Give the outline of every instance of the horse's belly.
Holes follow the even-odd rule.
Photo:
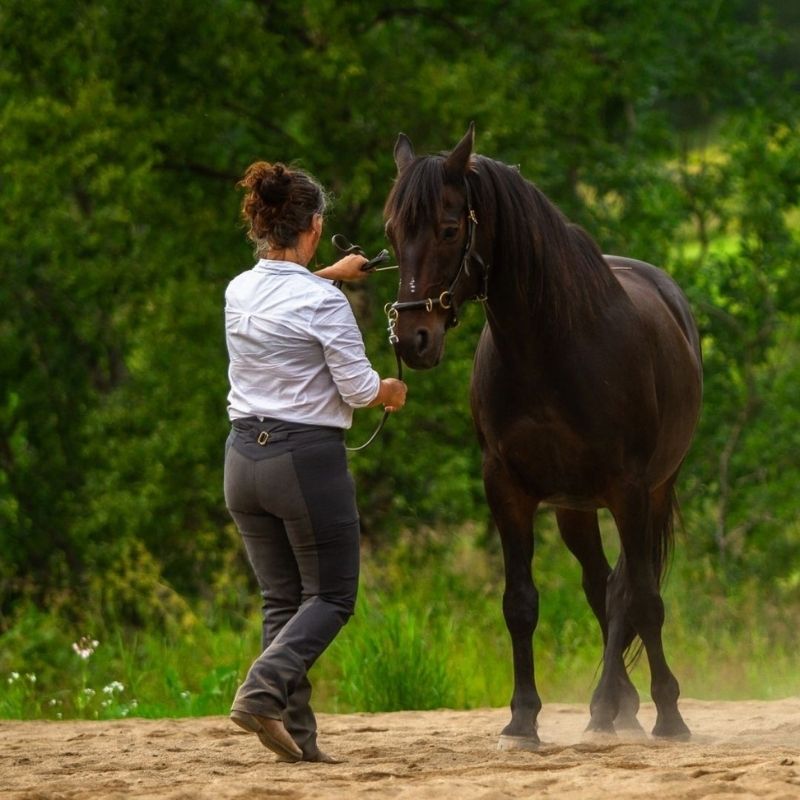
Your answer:
[[[607,467],[614,458],[608,452],[603,459],[590,452],[585,443],[566,437],[562,431],[560,437],[553,433],[543,437],[514,437],[500,448],[500,461],[504,463],[516,480],[517,484],[531,497],[556,506],[581,510],[595,509],[604,505],[603,494],[605,487],[605,470],[599,468],[602,463]]]
[[[518,487],[530,497],[556,507],[584,511],[608,507],[611,490],[621,482],[632,482],[643,479],[650,489],[654,489],[673,477],[685,457],[692,431],[674,432],[667,442],[659,441],[656,449],[643,459],[639,454],[632,455],[621,441],[605,442],[602,447],[592,447],[578,438],[569,439],[563,435],[534,440],[517,437],[505,441],[495,452],[495,458],[513,478]]]

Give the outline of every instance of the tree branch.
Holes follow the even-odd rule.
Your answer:
[[[164,160],[157,165],[157,169],[172,172],[186,172],[204,177],[211,178],[215,180],[223,181],[228,184],[236,182],[240,176],[236,174],[223,171],[216,168],[190,161],[179,162],[175,161]]]
[[[432,21],[456,33],[469,41],[474,42],[478,40],[478,36],[466,28],[449,15],[436,9],[421,6],[417,7],[389,7],[378,13],[374,19],[373,24],[390,21],[394,18],[401,17],[407,18],[422,17]]]

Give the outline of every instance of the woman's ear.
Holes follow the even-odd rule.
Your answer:
[[[312,228],[315,234],[321,237],[323,226],[323,218],[322,214],[315,213],[312,218]]]

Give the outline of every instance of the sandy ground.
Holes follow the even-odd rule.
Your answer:
[[[588,713],[584,706],[546,704],[540,716],[540,734],[544,742],[537,752],[498,750],[498,733],[509,716],[505,709],[338,715],[319,715],[322,747],[348,761],[339,765],[276,763],[253,735],[246,734],[221,717],[173,720],[130,720],[110,722],[30,722],[0,721],[0,798],[18,800],[65,800],[69,798],[169,798],[173,800],[275,798],[283,800],[373,798],[487,800],[549,796],[561,798],[716,798],[800,798],[800,697],[774,702],[717,702],[681,701],[682,712],[694,735],[690,743],[667,743],[644,740],[589,741],[582,736]],[[644,704],[639,717],[649,731],[654,721],[654,708]]]

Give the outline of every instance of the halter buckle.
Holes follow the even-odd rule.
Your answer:
[[[440,294],[438,299],[438,303],[442,309],[448,309],[452,308],[452,297],[451,293],[447,289]]]

